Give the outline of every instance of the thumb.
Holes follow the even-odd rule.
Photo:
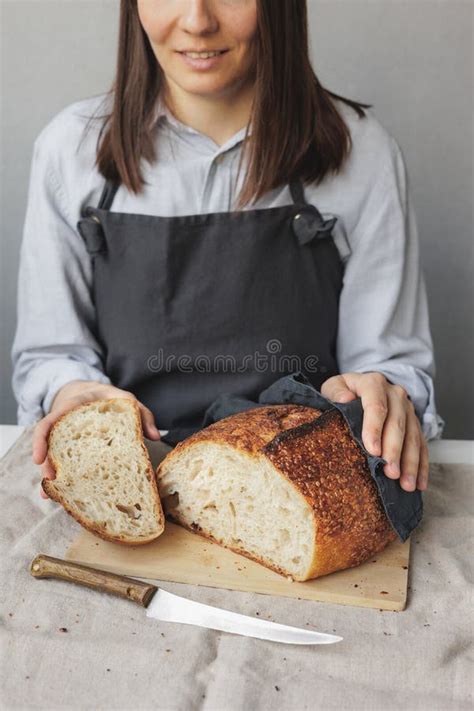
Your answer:
[[[330,378],[323,383],[320,391],[323,396],[334,402],[345,403],[356,399],[356,395],[348,386],[342,375],[337,375]]]
[[[142,415],[142,420],[144,432],[145,437],[152,440],[156,440],[161,439],[159,431],[156,427],[155,422],[154,416],[151,410],[145,406],[141,402],[139,405]]]

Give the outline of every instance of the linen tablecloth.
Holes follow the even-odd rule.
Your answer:
[[[1,524],[0,553],[1,579],[1,706],[6,709],[147,709],[190,711],[199,709],[226,711],[266,709],[296,711],[323,709],[378,711],[394,709],[442,711],[472,708],[472,613],[473,466],[431,464],[430,486],[424,496],[425,518],[413,534],[407,610],[397,613],[165,582],[162,588],[195,600],[297,626],[337,633],[345,638],[339,644],[311,647],[283,645],[190,626],[146,620],[144,610],[126,601],[55,580],[36,580],[29,575],[29,563],[39,552],[62,558],[81,528],[56,503],[39,498],[40,468],[31,461],[32,427],[28,427],[0,462]]]

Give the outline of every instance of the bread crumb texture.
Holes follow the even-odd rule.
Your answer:
[[[67,412],[56,421],[49,435],[48,455],[56,471],[56,480],[43,480],[43,487],[48,495],[60,503],[83,526],[109,540],[132,544],[145,543],[156,538],[164,529],[164,517],[158,495],[155,477],[143,438],[139,408],[135,401],[124,397],[87,403]]]

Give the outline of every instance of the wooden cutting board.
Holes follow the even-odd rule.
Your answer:
[[[402,544],[396,541],[363,565],[302,583],[294,582],[248,559],[207,540],[200,536],[167,521],[165,531],[155,542],[142,546],[126,546],[107,542],[83,530],[65,554],[67,559],[119,574],[151,580],[168,581],[297,598],[316,601],[396,611],[404,610],[406,603],[410,540]]]

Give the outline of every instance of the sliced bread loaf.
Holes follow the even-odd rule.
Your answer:
[[[395,539],[396,535],[386,516],[364,454],[339,411],[335,409],[323,413],[305,406],[289,404],[259,407],[224,418],[179,443],[163,460],[157,470],[158,487],[166,516],[179,524],[295,580],[303,581],[362,563]]]
[[[55,480],[43,479],[42,486],[47,495],[58,502],[85,528],[107,540],[127,544],[144,544],[156,539],[164,530],[165,521],[158,493],[155,475],[144,443],[139,406],[134,401],[126,398],[116,398],[93,401],[76,407],[58,418],[50,431],[48,439],[48,456],[56,472]]]

